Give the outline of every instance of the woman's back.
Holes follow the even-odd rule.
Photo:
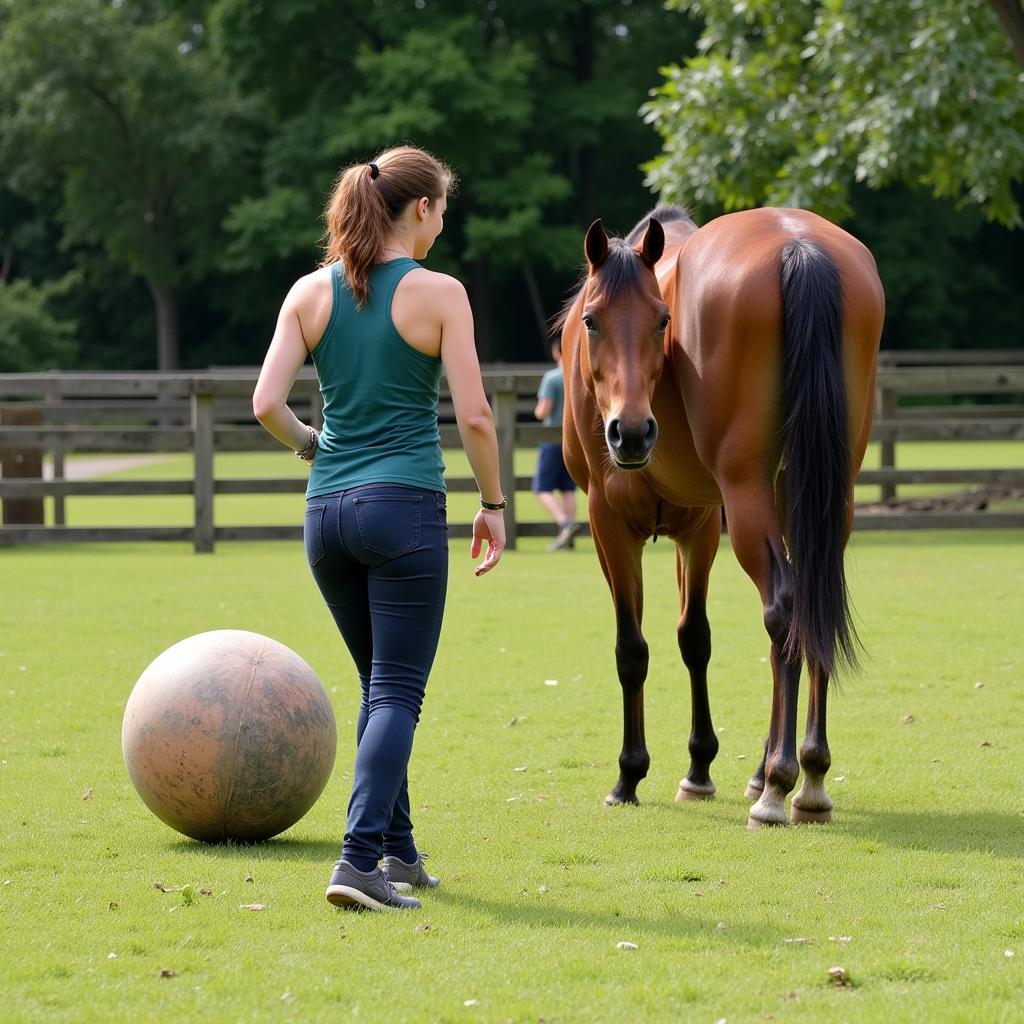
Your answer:
[[[368,483],[400,483],[444,492],[444,470],[437,424],[437,403],[442,361],[411,346],[398,331],[392,318],[392,305],[397,287],[406,275],[420,268],[417,261],[404,257],[376,265],[370,273],[368,299],[361,309],[337,263],[330,267],[332,301],[329,321],[311,353],[324,397],[324,424],[306,495],[310,497]]]

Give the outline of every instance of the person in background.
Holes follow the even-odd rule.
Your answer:
[[[253,413],[267,431],[311,466],[304,526],[305,554],[315,580],[354,661],[362,689],[356,731],[357,751],[343,847],[325,894],[330,904],[349,909],[395,910],[420,908],[421,902],[398,892],[438,886],[438,879],[428,874],[413,836],[407,775],[414,734],[439,638],[447,586],[448,548],[444,473],[437,416],[439,378],[443,368],[449,384],[458,428],[480,491],[480,509],[473,522],[472,558],[488,550],[475,572],[479,577],[497,565],[506,541],[495,429],[479,370],[470,305],[461,282],[420,266],[440,231],[454,174],[424,150],[406,146],[381,152],[372,162],[350,166],[340,174],[326,207],[326,256],[321,268],[297,281],[286,298],[253,397]],[[324,401],[323,433],[300,421],[286,404],[292,383],[311,353]]]
[[[575,520],[576,505],[575,484],[564,463],[561,442],[551,442],[540,445],[537,469],[533,483],[533,490],[537,498],[549,513],[559,527],[559,532],[554,542],[548,547],[549,552],[574,548],[574,538],[580,527]],[[561,347],[559,339],[551,344],[551,354],[556,366],[545,373],[539,386],[534,416],[548,426],[561,426],[563,417],[564,387]]]

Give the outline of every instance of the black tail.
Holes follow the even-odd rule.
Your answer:
[[[794,578],[793,619],[786,646],[789,655],[801,654],[830,674],[840,667],[856,670],[858,640],[851,615],[844,566],[844,553],[848,518],[851,456],[842,352],[842,292],[837,265],[821,246],[803,238],[787,242],[781,254],[781,284],[783,307],[783,449],[784,481],[781,491],[784,531]]]

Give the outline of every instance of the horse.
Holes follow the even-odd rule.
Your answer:
[[[826,734],[826,693],[834,674],[857,669],[859,647],[844,570],[845,549],[853,525],[853,487],[869,438],[885,297],[873,256],[863,244],[835,225],[807,210],[764,208],[726,214],[698,228],[681,207],[657,207],[624,239],[608,237],[599,219],[585,233],[586,277],[554,323],[561,332],[565,384],[563,451],[568,471],[587,496],[592,535],[615,609],[617,672],[622,691],[624,727],[618,778],[606,804],[638,803],[637,786],[650,769],[644,731],[643,689],[650,659],[641,627],[643,606],[642,553],[647,539],[665,535],[674,542],[680,601],[677,642],[691,686],[690,766],[676,793],[676,800],[708,799],[716,793],[709,769],[719,749],[707,696],[711,635],[706,610],[709,575],[719,545],[723,516],[734,553],[760,594],[773,678],[769,731],[760,765],[748,784],[749,828],[788,823],[785,801],[803,769],[802,786],[791,800],[793,822],[829,822],[834,807],[824,785],[831,760]],[[808,666],[809,694],[805,736],[797,757],[795,724],[802,663]]]

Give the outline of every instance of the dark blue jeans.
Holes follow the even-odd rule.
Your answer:
[[[371,484],[308,499],[304,527],[305,553],[315,579],[354,660],[360,680],[362,696],[357,725],[357,753],[342,856],[366,871],[387,853],[408,861],[415,853],[407,783],[407,768],[427,680],[437,647],[446,595],[448,564],[448,544],[445,495],[435,491],[394,484]]]

